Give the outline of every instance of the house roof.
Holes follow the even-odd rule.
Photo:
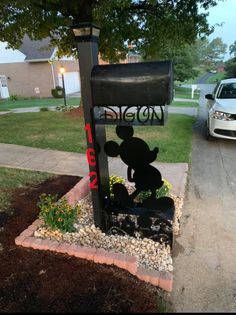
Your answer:
[[[23,39],[22,44],[19,49],[20,51],[26,55],[25,61],[42,61],[49,60],[52,56],[55,50],[55,48],[53,47],[49,47],[50,43],[50,38],[46,38],[41,40],[31,40],[26,34]]]

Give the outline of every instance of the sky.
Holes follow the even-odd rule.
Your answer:
[[[207,19],[210,26],[212,26],[217,23],[222,23],[224,24],[220,27],[216,27],[214,33],[213,33],[209,36],[209,40],[211,40],[217,37],[220,37],[227,46],[227,52],[229,49],[229,45],[233,44],[236,39],[236,0],[226,0],[220,1],[218,0],[218,2],[217,6],[213,7],[212,7],[208,10],[209,14],[208,18]],[[229,51],[228,53],[225,57],[225,61],[226,60],[230,58]]]

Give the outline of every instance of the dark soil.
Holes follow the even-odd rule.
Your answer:
[[[66,116],[72,118],[84,117],[84,113],[83,108],[81,105],[80,107],[78,107],[64,113],[65,115]]]
[[[160,289],[139,280],[127,272],[114,266],[107,266],[57,253],[24,248],[15,245],[14,239],[38,217],[38,209],[36,204],[41,193],[58,194],[58,199],[62,196],[78,182],[79,178],[75,176],[57,176],[40,184],[33,186],[29,189],[22,188],[12,191],[12,201],[13,215],[9,217],[0,216],[0,312],[4,313],[25,312],[41,312],[64,313],[68,312],[85,313],[146,313],[157,312],[157,301],[160,296]]]

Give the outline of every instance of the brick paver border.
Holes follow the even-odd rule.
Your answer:
[[[37,238],[32,235],[43,222],[41,219],[37,219],[15,239],[15,244],[23,247],[27,247],[40,250],[48,250],[73,256],[84,259],[91,260],[97,263],[113,265],[126,270],[141,280],[153,284],[151,285],[157,286],[169,292],[172,292],[173,280],[173,273],[169,272],[163,272],[147,269],[142,266],[138,266],[137,259],[133,256],[128,255],[121,253],[116,253],[111,251],[107,251],[103,249],[99,249],[61,242],[50,240]],[[90,178],[87,176],[81,179],[65,196],[70,204],[74,204],[87,195],[90,191],[89,184]]]

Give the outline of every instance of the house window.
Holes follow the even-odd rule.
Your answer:
[[[2,87],[7,87],[7,81],[6,76],[2,75],[0,75],[0,83]]]

